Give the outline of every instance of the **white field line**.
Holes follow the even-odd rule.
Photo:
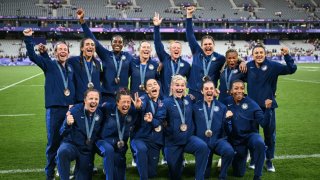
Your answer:
[[[280,160],[289,159],[297,159],[314,158],[320,158],[320,154],[312,154],[308,155],[287,155],[277,156],[274,158]],[[43,172],[44,172],[44,169],[15,169],[11,170],[0,170],[0,174],[11,174],[26,173]],[[194,164],[195,162],[195,160],[188,160],[188,164]],[[130,167],[132,167],[131,164],[127,166]]]
[[[18,84],[26,81],[33,78],[38,76],[44,73],[42,72],[37,74],[22,80],[12,84],[0,89],[0,91],[2,91],[9,88],[14,86]]]
[[[13,117],[26,116],[33,116],[36,114],[3,114],[5,115],[0,115],[0,117]]]
[[[285,80],[290,80],[300,82],[312,83],[316,84],[320,84],[320,81],[316,81],[304,80],[289,78],[281,78]]]

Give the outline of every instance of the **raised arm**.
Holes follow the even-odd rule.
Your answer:
[[[201,51],[201,48],[197,41],[195,37],[193,28],[192,21],[193,12],[195,11],[195,7],[193,6],[191,6],[186,8],[187,12],[186,27],[186,37],[189,44],[189,46],[192,52],[192,54],[194,54]]]
[[[160,29],[160,25],[163,19],[162,17],[161,19],[159,13],[155,12],[155,16],[153,17],[154,31],[154,41],[155,49],[160,61],[163,62],[165,59],[166,54],[168,56],[170,55],[165,51],[163,43],[161,41]]]
[[[281,55],[284,56],[284,59],[286,63],[286,65],[282,65],[282,63],[279,69],[279,75],[294,74],[297,69],[297,67],[295,63],[294,62],[293,58],[289,55],[289,51],[287,47],[283,47],[282,49],[281,47]]]

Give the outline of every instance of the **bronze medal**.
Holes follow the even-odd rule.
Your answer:
[[[180,130],[184,132],[187,131],[187,124],[184,123],[180,125]]]
[[[64,88],[64,94],[65,96],[69,96],[70,95],[70,91],[67,87],[65,90]]]
[[[85,143],[87,144],[85,145],[90,145],[91,144],[91,140],[89,139],[87,139]]]
[[[209,76],[205,76],[202,78],[203,82],[210,80]]]
[[[115,83],[118,84],[120,83],[120,77],[116,77],[115,79]]]
[[[160,132],[162,129],[161,125],[157,126],[159,127],[157,127],[153,129],[157,132]]]
[[[205,136],[207,137],[211,137],[213,134],[213,132],[209,129],[205,131]]]
[[[123,148],[125,144],[123,140],[121,140],[117,142],[117,146],[119,149]]]
[[[91,82],[89,82],[87,86],[89,89],[93,89],[94,88],[94,84]]]
[[[144,85],[142,83],[140,86],[139,84],[139,89],[143,91],[145,90]]]

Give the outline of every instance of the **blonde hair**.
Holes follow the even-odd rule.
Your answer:
[[[168,95],[172,96],[173,95],[172,88],[173,84],[180,80],[182,80],[185,84],[186,86],[186,78],[181,75],[177,74],[177,75],[172,76],[171,80],[170,89],[170,94]],[[183,96],[186,96],[186,91],[185,89]]]

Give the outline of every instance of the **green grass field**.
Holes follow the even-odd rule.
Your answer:
[[[46,134],[45,123],[44,92],[44,78],[43,74],[19,83],[18,82],[42,72],[39,67],[0,67],[0,159],[0,179],[45,179],[44,171],[45,161]],[[277,99],[279,106],[277,110],[277,133],[276,156],[279,157],[273,161],[276,168],[276,173],[268,173],[264,170],[262,179],[318,179],[320,174],[320,121],[320,112],[319,108],[320,102],[320,64],[299,64],[296,74],[287,76],[279,77],[278,84]],[[188,164],[184,171],[183,175],[184,179],[194,179],[194,164]],[[94,175],[94,179],[105,179],[102,170],[102,159],[97,155],[95,164],[100,168],[98,174]],[[127,179],[139,179],[137,170],[130,166],[127,171]],[[167,179],[167,166],[159,166],[158,179]],[[253,175],[253,170],[248,170],[244,178],[236,178],[232,177],[232,169],[229,169],[229,179],[252,179]],[[216,179],[219,175],[215,167],[212,171],[212,179]],[[127,165],[131,164],[131,156],[128,150]],[[193,160],[192,156],[187,156],[187,160]],[[217,156],[215,156],[213,161],[217,161]]]

